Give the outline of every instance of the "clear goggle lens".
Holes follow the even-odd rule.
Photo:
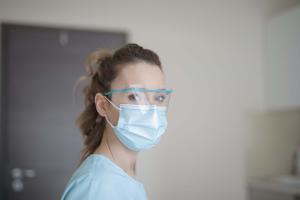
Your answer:
[[[118,104],[122,104],[143,105],[149,105],[164,106],[168,106],[171,94],[173,91],[172,89],[168,88],[151,89],[142,87],[131,86],[131,87],[124,88],[120,89],[114,89],[110,91],[105,93],[105,95],[110,97],[116,102],[118,102]]]

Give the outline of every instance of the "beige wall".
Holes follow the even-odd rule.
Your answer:
[[[248,179],[272,176],[277,176],[283,174],[288,174],[292,172],[294,155],[296,146],[300,144],[300,110],[293,111],[289,110],[290,111],[279,111],[252,113],[248,115],[249,125],[249,134],[247,134],[246,145],[246,162]]]
[[[250,129],[244,118],[244,111],[263,109],[264,96],[262,84],[263,78],[262,69],[263,61],[262,46],[263,38],[264,16],[268,11],[269,3],[257,0],[249,1],[229,1],[216,0],[204,1],[141,1],[91,0],[87,1],[71,0],[28,0],[24,1],[10,0],[0,0],[0,21],[13,21],[46,25],[56,25],[76,27],[88,27],[117,30],[127,30],[129,34],[129,40],[138,43],[154,50],[160,55],[170,84],[176,91],[171,100],[170,111],[170,127],[159,145],[152,150],[142,153],[139,160],[138,177],[143,181],[150,199],[171,199],[242,200],[245,195],[245,168],[244,164],[245,135]]]

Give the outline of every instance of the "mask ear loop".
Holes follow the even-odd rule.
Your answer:
[[[103,95],[104,96],[107,101],[108,99],[108,102],[110,102],[112,106],[119,110],[120,112],[121,109],[117,106],[105,96]],[[109,125],[113,128],[117,127],[113,125],[108,119],[106,115],[105,114],[105,118]]]

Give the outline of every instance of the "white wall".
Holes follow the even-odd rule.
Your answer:
[[[171,199],[242,200],[245,196],[244,137],[247,128],[243,115],[245,110],[259,109],[263,107],[262,68],[263,17],[266,11],[263,1],[254,0],[226,1],[219,0],[201,1],[141,1],[91,0],[87,1],[71,0],[29,0],[25,1],[9,0],[0,0],[0,20],[47,25],[56,25],[76,27],[89,27],[116,30],[126,30],[130,33],[129,40],[154,50],[160,55],[163,64],[170,84],[176,91],[171,99],[169,129],[159,145],[152,150],[142,153],[139,160],[138,173],[139,178],[143,181],[150,199]]]
[[[293,108],[300,108],[300,95],[299,91],[300,79],[300,56],[299,58],[300,46],[300,6],[298,6],[270,18],[268,21],[266,33],[267,33],[266,50],[266,85],[267,101],[270,108],[284,109]]]

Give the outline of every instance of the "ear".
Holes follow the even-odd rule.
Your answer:
[[[106,103],[108,103],[104,96],[100,93],[98,92],[95,96],[95,105],[98,113],[103,117],[107,116],[106,115],[106,113],[108,109],[108,104]]]

